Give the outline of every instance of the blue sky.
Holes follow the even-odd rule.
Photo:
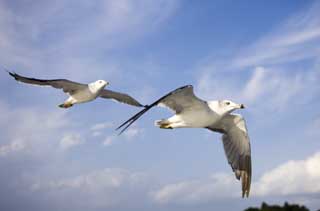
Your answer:
[[[162,108],[153,109],[121,136],[117,136],[114,128],[140,109],[101,99],[65,110],[56,107],[66,99],[61,91],[48,88],[42,88],[15,83],[4,70],[0,75],[0,133],[0,160],[1,210],[173,210],[222,210],[235,211],[258,205],[263,201],[271,203],[303,203],[314,210],[320,208],[320,135],[319,90],[320,68],[320,1],[203,1],[199,2],[171,0],[149,1],[145,0],[93,1],[4,1],[0,2],[0,65],[26,76],[42,78],[65,78],[85,83],[103,79],[110,82],[110,89],[129,93],[143,103],[149,103],[181,85],[193,84],[197,96],[207,100],[228,99],[247,105],[247,109],[240,111],[247,121],[252,148],[253,180],[251,195],[248,199],[241,199],[240,183],[235,179],[225,157],[219,135],[202,129],[161,130],[153,126],[154,120],[169,117],[171,112]]]

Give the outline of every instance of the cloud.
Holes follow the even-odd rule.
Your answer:
[[[294,160],[288,161],[266,172],[252,184],[250,198],[263,197],[274,197],[285,196],[287,197],[299,195],[291,200],[295,200],[310,199],[310,194],[320,194],[320,170],[319,166],[320,160],[320,152],[318,152],[313,155],[303,160]],[[240,189],[240,182],[236,180],[233,174],[217,173],[208,178],[188,180],[164,185],[156,190],[150,192],[150,195],[153,201],[158,204],[174,204],[178,205],[187,204],[201,204],[220,199],[236,198],[241,196]]]
[[[47,111],[36,108],[31,108],[27,107],[21,108],[9,108],[7,104],[3,102],[0,102],[0,115],[2,116],[0,123],[2,129],[1,132],[2,136],[0,140],[1,148],[1,154],[7,156],[14,152],[26,152],[24,153],[33,152],[30,154],[47,153],[47,151],[56,144],[57,134],[60,134],[64,130],[69,130],[65,127],[68,125],[69,121],[64,113],[53,111]]]
[[[19,141],[14,141],[6,145],[0,146],[0,156],[6,156],[8,154],[15,152],[17,152],[24,149],[25,148],[25,144],[23,142]]]
[[[268,86],[264,83],[266,79],[267,75],[265,68],[261,67],[256,67],[251,77],[247,82],[246,86],[244,88],[243,92],[243,96],[246,100],[251,101],[255,100],[258,96],[263,94],[264,91],[266,91]]]
[[[317,87],[315,79],[320,77],[319,70],[320,52],[318,47],[320,43],[320,16],[318,12],[320,4],[316,2],[308,8],[294,15],[290,18],[261,38],[255,41],[250,45],[239,49],[237,53],[226,56],[217,60],[208,61],[196,67],[196,71],[198,74],[196,90],[205,97],[211,99],[220,99],[231,98],[256,107],[258,105],[270,105],[259,110],[280,110],[286,107],[287,103],[298,102],[295,99],[299,98],[299,104],[307,103],[314,96],[318,94]],[[246,70],[245,74],[242,70]]]
[[[275,168],[270,170],[261,177],[258,181],[254,183],[252,190],[252,195],[257,196],[269,196],[290,195],[297,194],[301,195],[308,194],[320,194],[320,170],[319,166],[320,160],[320,152],[318,152],[313,155],[303,160],[292,160],[280,165]]]
[[[104,145],[102,146],[110,146],[114,144],[115,142],[123,140],[130,141],[139,136],[143,135],[144,131],[142,128],[138,128],[135,124],[130,128],[129,128],[123,133],[121,137],[117,135],[111,135],[106,137],[102,144]],[[125,138],[122,138],[123,137]]]
[[[111,146],[114,142],[116,138],[116,136],[107,136],[103,142],[103,144],[102,142],[103,146]]]
[[[64,135],[60,142],[60,145],[61,149],[66,150],[68,149],[84,143],[85,141],[85,140],[80,134],[76,133],[69,133]]]
[[[200,95],[208,99],[231,99],[248,105],[251,109],[261,113],[268,111],[279,111],[285,109],[290,109],[289,105],[292,107],[302,105],[312,99],[315,95],[319,94],[315,78],[319,78],[320,72],[314,68],[309,69],[308,72],[302,71],[295,71],[289,74],[286,72],[286,68],[280,67],[268,67],[258,66],[246,74],[250,77],[241,80],[234,74],[230,77],[225,73],[212,73],[208,72],[204,73],[200,76],[196,90]]]
[[[102,130],[111,128],[113,125],[113,123],[109,122],[102,122],[104,123],[99,123],[94,125],[90,128],[91,134],[92,136],[97,137],[102,135]]]
[[[51,200],[60,205],[64,204],[65,198],[68,198],[72,205],[73,208],[80,208],[84,206],[89,209],[96,208],[104,208],[111,207],[116,205],[124,207],[128,206],[132,206],[138,202],[134,201],[139,199],[138,203],[140,203],[144,200],[146,200],[146,191],[150,186],[150,177],[146,174],[142,172],[132,172],[125,169],[117,168],[107,168],[95,171],[67,179],[54,180],[40,183],[38,182],[31,185],[30,190],[35,194],[51,195]]]
[[[0,2],[0,49],[1,64],[10,69],[15,69],[26,70],[40,75],[39,73],[54,77],[60,76],[69,77],[75,80],[96,80],[95,76],[99,76],[108,77],[110,80],[122,77],[121,69],[111,58],[101,60],[97,59],[101,57],[101,51],[105,56],[112,49],[118,48],[132,42],[145,35],[160,28],[174,13],[178,7],[178,1],[163,0],[152,2],[145,0],[132,1],[131,0],[83,2],[75,1],[60,1],[43,1],[36,5],[30,5],[26,2],[20,2],[18,6],[16,2]],[[90,75],[87,74],[90,69]]]
[[[289,75],[280,69],[276,69],[260,67],[256,67],[252,73],[251,77],[246,82],[240,93],[239,98],[240,98],[250,105],[256,105],[259,103],[264,102],[263,104],[264,110],[277,110],[288,109],[288,105],[300,105],[304,103],[317,93],[316,84],[314,78],[318,77],[319,72],[312,70],[307,73],[298,71]],[[300,101],[293,100],[300,98]]]
[[[113,126],[113,123],[109,122],[102,122],[104,123],[100,123],[93,125],[90,129],[90,130],[95,131],[97,131],[109,128]]]
[[[241,195],[239,185],[241,184],[235,179],[234,175],[221,173],[219,174],[214,174],[210,177],[206,179],[192,180],[186,181],[165,185],[159,189],[150,193],[151,197],[156,203],[163,204],[194,204],[205,203],[216,199],[233,197]],[[234,189],[238,186],[239,190]]]
[[[314,2],[310,7],[294,15],[276,28],[270,33],[266,35],[245,49],[241,51],[238,55],[234,57],[230,63],[232,68],[245,68],[260,65],[268,65],[295,62],[301,60],[319,57],[319,50],[316,45],[320,42],[320,16],[318,12],[320,7],[319,2]]]

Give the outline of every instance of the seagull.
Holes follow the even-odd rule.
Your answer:
[[[238,104],[229,100],[209,101],[205,101],[200,99],[194,94],[192,85],[188,85],[179,88],[171,92],[149,105],[118,127],[117,130],[122,129],[119,135],[123,132],[134,122],[138,119],[146,112],[155,106],[164,106],[174,111],[175,115],[167,119],[157,120],[155,125],[163,129],[186,128],[205,128],[211,131],[221,133],[224,150],[228,161],[237,179],[241,181],[242,185],[242,197],[249,196],[251,181],[251,176],[252,172],[251,167],[251,155],[250,142],[246,125],[244,118],[238,114],[232,114],[233,110],[245,108],[243,104]]]
[[[64,103],[59,105],[60,108],[71,108],[74,104],[78,104],[87,102],[95,100],[98,97],[116,100],[116,101],[139,107],[144,107],[139,102],[130,96],[126,94],[104,89],[109,83],[103,80],[98,80],[94,82],[88,84],[84,84],[72,81],[65,79],[58,79],[48,80],[32,78],[25,77],[8,71],[9,74],[17,81],[29,84],[35,85],[46,86],[50,86],[54,88],[61,89],[70,96]]]

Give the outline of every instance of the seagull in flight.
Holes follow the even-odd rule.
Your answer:
[[[235,103],[229,100],[209,101],[205,101],[198,98],[194,93],[192,85],[188,85],[179,88],[171,92],[149,105],[118,127],[117,130],[122,128],[120,134],[126,130],[130,125],[138,119],[146,112],[155,106],[164,106],[174,111],[175,115],[167,119],[157,120],[155,125],[163,129],[186,128],[205,128],[211,131],[221,133],[223,145],[227,159],[237,179],[241,181],[242,185],[242,197],[249,196],[251,181],[251,176],[252,172],[251,167],[251,155],[250,142],[246,125],[244,118],[238,114],[232,114],[233,111],[237,109],[243,109],[245,105]]]
[[[50,86],[57,89],[61,89],[70,96],[64,103],[59,105],[59,107],[64,108],[69,108],[76,104],[83,103],[95,100],[98,97],[116,100],[116,101],[139,107],[144,107],[139,102],[130,96],[126,94],[104,89],[109,83],[103,80],[98,80],[94,82],[88,84],[84,84],[72,81],[65,79],[56,79],[50,80],[31,78],[25,77],[8,71],[9,74],[17,81],[29,84],[35,85],[46,86]]]

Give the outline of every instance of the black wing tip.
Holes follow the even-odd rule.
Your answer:
[[[19,75],[18,74],[14,72],[10,72],[9,70],[5,69],[6,72],[16,80],[19,80],[17,78]]]
[[[177,90],[179,90],[187,88],[193,88],[193,85],[188,84],[190,85],[185,85],[176,89]]]
[[[148,105],[144,105],[138,102],[136,105],[138,107],[146,108]]]

